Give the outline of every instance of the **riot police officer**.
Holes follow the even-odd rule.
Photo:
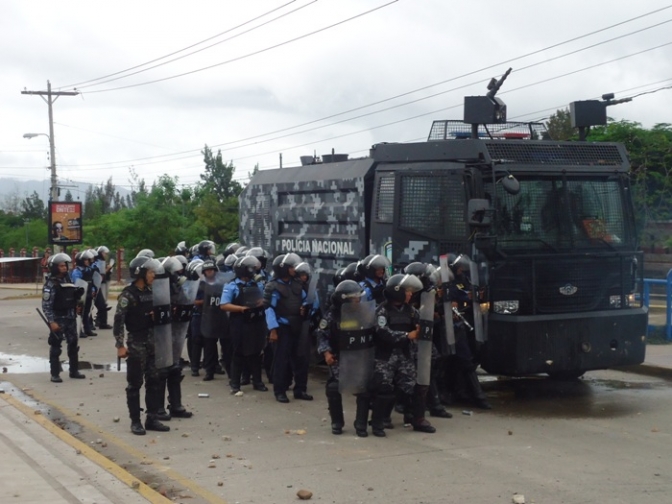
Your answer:
[[[246,368],[251,375],[254,389],[260,391],[268,391],[261,378],[261,354],[265,346],[267,331],[263,299],[264,284],[255,278],[261,265],[254,256],[246,256],[238,259],[234,265],[235,279],[224,286],[220,301],[220,309],[230,314],[230,330],[232,346],[232,357],[230,381],[231,393],[234,394],[240,391],[242,374]]]
[[[79,286],[83,286],[86,282],[86,293],[84,306],[81,314],[82,326],[82,332],[79,337],[85,336],[91,337],[97,336],[92,327],[91,311],[96,290],[92,283],[93,271],[91,267],[91,263],[94,258],[94,254],[88,249],[79,253],[75,256],[76,266],[72,273],[72,281]]]
[[[290,365],[294,375],[294,398],[302,400],[313,400],[312,396],[307,393],[308,362],[308,356],[303,357],[299,350],[303,316],[306,309],[303,305],[306,295],[300,282],[294,280],[295,268],[301,261],[300,257],[292,252],[275,257],[273,264],[274,278],[266,284],[264,295],[264,301],[266,309],[266,319],[269,332],[269,341],[275,345],[273,371],[273,385],[275,397],[278,402],[285,403],[290,402],[285,392],[288,388],[288,370]]]
[[[69,377],[81,379],[86,377],[78,371],[78,338],[76,322],[76,312],[78,301],[84,292],[73,285],[68,272],[71,259],[66,253],[59,253],[50,257],[48,263],[49,275],[43,287],[42,308],[51,331],[48,341],[50,348],[49,355],[51,382],[62,383],[60,376],[61,367],[59,358],[61,354],[61,346],[64,338],[66,342],[69,361]]]
[[[343,280],[335,287],[330,307],[320,322],[317,331],[318,346],[317,350],[329,367],[329,376],[325,389],[331,420],[331,430],[334,435],[343,434],[344,418],[341,392],[347,390],[356,394],[356,412],[354,426],[357,436],[368,437],[367,426],[370,398],[367,392],[370,377],[373,367],[372,339],[375,319],[375,305],[369,301],[372,317],[358,316],[349,317],[342,307],[349,307],[354,304],[362,308],[359,312],[365,315],[366,309],[361,301],[364,294],[363,290],[354,280]],[[341,367],[342,359],[346,362],[342,372]],[[370,325],[365,322],[366,318],[370,318]],[[354,315],[356,310],[349,310]]]
[[[470,259],[464,255],[459,255],[449,265],[454,276],[454,280],[447,285],[447,298],[451,303],[455,312],[453,317],[455,340],[455,354],[450,358],[447,375],[448,387],[455,399],[473,403],[477,407],[483,409],[493,409],[481,387],[476,370],[478,366],[476,359],[476,342],[473,333],[473,318],[469,312],[473,313],[472,287],[468,273],[470,268]]]
[[[109,248],[105,246],[99,246],[96,250],[96,256],[92,265],[93,270],[101,275],[101,285],[99,291],[95,297],[94,304],[97,310],[96,314],[95,325],[100,329],[112,329],[112,326],[108,324],[107,313],[110,308],[107,304],[107,295],[110,279],[111,281],[111,271],[113,266],[107,264]]]
[[[373,255],[366,258],[358,264],[357,268],[358,274],[364,277],[360,284],[364,290],[368,300],[374,300],[378,305],[385,300],[383,292],[385,288],[385,284],[386,272],[390,265],[388,260],[384,256],[378,255]]]
[[[422,289],[422,284],[418,278],[412,275],[397,274],[388,279],[384,291],[386,301],[379,306],[376,312],[377,318],[377,325],[374,339],[376,351],[375,369],[372,386],[376,395],[373,405],[371,425],[373,434],[379,437],[385,437],[384,421],[391,411],[395,398],[395,388],[399,389],[408,409],[412,412],[411,424],[414,430],[429,433],[435,432],[435,428],[424,418],[426,387],[417,386],[416,381],[415,349],[414,342],[420,336],[419,315],[417,310],[410,305],[412,295]]]
[[[145,435],[145,430],[170,431],[169,427],[161,423],[157,417],[160,401],[159,382],[155,359],[155,348],[153,338],[153,297],[151,287],[157,271],[162,271],[161,264],[157,260],[146,257],[137,257],[130,262],[129,267],[133,282],[123,290],[119,296],[114,320],[113,333],[115,337],[118,358],[127,358],[127,382],[126,393],[132,433],[138,435]],[[145,398],[147,416],[144,428],[140,416],[140,390],[144,382],[146,391]],[[124,344],[124,326],[128,334],[126,340],[127,348]]]
[[[228,314],[220,310],[220,300],[224,285],[233,277],[232,273],[219,272],[213,260],[205,260],[201,266],[204,277],[200,284],[197,301],[201,295],[201,315],[200,332],[202,336],[203,362],[205,373],[204,382],[213,380],[219,362],[217,344],[221,341],[225,342],[221,345],[223,354],[222,361],[227,373],[230,373],[231,353],[229,322]]]

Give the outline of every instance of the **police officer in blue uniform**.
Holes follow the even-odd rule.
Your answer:
[[[278,402],[285,403],[289,402],[286,392],[289,386],[288,379],[288,370],[290,365],[294,376],[294,398],[301,400],[313,400],[312,396],[307,393],[307,383],[309,358],[300,351],[301,330],[305,309],[304,302],[306,295],[300,282],[294,280],[295,268],[301,261],[300,257],[292,252],[276,257],[273,262],[274,278],[266,284],[264,295],[264,301],[266,309],[266,319],[269,332],[269,341],[275,345],[275,352],[273,368],[273,385],[275,397]]]

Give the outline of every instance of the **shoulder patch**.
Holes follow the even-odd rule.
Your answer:
[[[328,324],[327,320],[323,318],[322,318],[319,324],[319,328],[323,330],[327,328]]]
[[[122,308],[126,308],[127,307],[129,302],[128,300],[129,299],[124,296],[122,296],[119,300],[119,304]]]
[[[43,293],[42,299],[46,301],[47,301],[50,299],[51,295],[50,291],[48,290],[44,290]]]
[[[387,323],[386,317],[381,315],[381,316],[378,317],[378,326],[380,327],[384,327],[388,324]]]

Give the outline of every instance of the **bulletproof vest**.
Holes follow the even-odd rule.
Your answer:
[[[55,279],[53,286],[54,299],[53,308],[56,311],[65,311],[75,309],[78,302],[78,298],[81,294],[81,290],[70,283],[62,283]]]
[[[385,285],[384,281],[378,284],[373,284],[370,279],[367,278],[361,282],[360,281],[360,285],[367,288],[371,291],[372,299],[378,304],[382,304],[385,300],[384,293]]]
[[[240,306],[246,306],[252,308],[257,307],[257,303],[263,297],[263,293],[256,283],[252,285],[243,285],[237,283],[238,288],[239,292],[238,296],[231,303]]]
[[[292,281],[289,285],[275,281],[275,288],[280,294],[280,298],[276,307],[275,308],[276,315],[280,317],[295,317],[300,315],[300,309],[302,305],[302,297],[303,289],[301,283],[297,281]]]
[[[398,331],[404,331],[409,332],[414,330],[417,322],[413,311],[409,305],[403,305],[403,308],[400,310],[390,307],[387,311],[388,326],[391,330]]]
[[[93,277],[93,269],[90,267],[86,268],[83,268],[82,271],[82,279],[88,282],[92,281]]]
[[[137,333],[147,331],[153,325],[151,315],[153,311],[153,295],[151,289],[140,290],[134,285],[125,288],[124,291],[131,295],[135,302],[129,304],[129,309],[125,318],[125,326],[128,333]]]

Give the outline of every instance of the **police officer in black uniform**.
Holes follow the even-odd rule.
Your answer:
[[[342,435],[344,424],[344,417],[341,392],[339,387],[340,371],[339,363],[340,353],[340,343],[345,329],[341,324],[341,307],[346,303],[359,303],[364,295],[363,289],[353,280],[344,280],[339,282],[334,291],[330,307],[321,320],[317,329],[318,353],[323,356],[329,370],[330,375],[326,383],[326,394],[331,421],[331,432],[335,435]],[[356,401],[356,411],[354,425],[357,436],[362,437],[368,437],[367,426],[370,398],[367,393],[358,393]]]
[[[413,293],[422,291],[422,284],[418,278],[412,275],[395,274],[386,282],[385,293],[386,301],[379,306],[376,312],[378,325],[374,339],[376,350],[375,368],[372,386],[376,394],[373,406],[371,425],[374,436],[385,437],[384,422],[390,413],[395,399],[395,389],[399,390],[412,416],[409,420],[414,430],[427,433],[435,433],[435,429],[424,417],[427,388],[416,385],[415,342],[419,336],[419,313],[410,304]]]
[[[67,343],[67,352],[69,360],[69,377],[81,379],[86,377],[78,371],[78,339],[76,317],[78,299],[84,294],[81,289],[76,288],[69,275],[69,266],[72,260],[66,253],[58,253],[50,258],[48,264],[50,275],[43,286],[42,307],[45,316],[51,330],[48,342],[50,346],[49,357],[51,377],[51,382],[62,383],[60,376],[61,367],[59,358],[61,354],[61,346],[64,339]]]
[[[161,423],[157,417],[160,401],[159,377],[156,367],[153,334],[153,297],[151,288],[156,272],[161,269],[161,265],[157,260],[144,256],[133,259],[129,265],[133,283],[126,287],[119,296],[114,320],[113,333],[115,337],[118,358],[127,358],[127,385],[126,389],[127,403],[131,420],[131,432],[136,435],[144,435],[146,430],[169,431],[169,427]],[[147,416],[144,428],[141,421],[140,392],[144,380],[145,387],[145,400]],[[124,347],[124,326],[128,334],[126,339],[128,347]]]
[[[278,402],[285,403],[289,402],[286,392],[289,386],[288,379],[288,370],[290,366],[294,375],[294,398],[301,400],[310,400],[314,398],[307,391],[308,367],[309,363],[308,356],[303,356],[299,350],[303,315],[307,308],[303,306],[306,295],[300,282],[294,280],[295,268],[301,261],[300,257],[292,252],[276,257],[273,262],[274,278],[266,284],[264,295],[264,301],[266,309],[266,319],[269,332],[269,341],[275,345],[273,371],[273,384],[275,397]]]

